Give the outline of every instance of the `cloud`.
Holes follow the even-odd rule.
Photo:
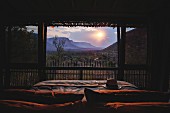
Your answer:
[[[55,28],[51,27],[48,27],[47,30],[48,30],[47,35],[48,39],[50,37],[58,36],[61,37],[66,37],[70,39],[71,40],[79,42],[88,42],[95,46],[100,47],[106,47],[116,42],[117,40],[117,30],[109,27],[97,27],[99,28],[95,27],[53,27]],[[97,40],[97,37],[94,36],[97,36],[92,34],[95,34],[101,31],[105,33],[104,41],[103,39],[101,40]]]
[[[95,46],[100,47],[106,47],[116,42],[117,40],[117,30],[115,27],[114,29],[110,27],[47,27],[47,38],[58,36],[61,37],[66,37],[70,39],[71,40],[79,42],[88,42]],[[97,34],[95,33],[99,32],[101,31],[105,33],[104,41],[103,39],[101,40],[97,40],[97,39],[96,35],[91,35],[93,34]],[[36,26],[30,26],[26,28],[28,29],[28,31],[34,30],[36,32],[34,33],[38,33],[38,27]]]
[[[27,30],[28,32],[29,30],[29,32],[33,30],[35,32],[33,33],[38,33],[38,26],[26,26]]]
[[[88,42],[95,46],[102,47],[106,47],[116,42],[117,41],[117,37],[115,33],[114,34],[115,30],[111,28],[102,27],[104,28],[93,28],[93,30],[83,30],[80,32],[75,32],[71,33],[69,38],[75,41],[81,42],[80,41]],[[104,40],[100,41],[100,42],[95,38],[98,38],[93,36],[96,36],[91,34],[94,34],[99,31],[101,31],[105,32],[106,36],[105,34]]]

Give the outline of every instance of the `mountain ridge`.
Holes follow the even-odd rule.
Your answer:
[[[96,47],[90,43],[86,42],[76,42],[72,40],[68,39],[70,38],[64,37],[57,37],[57,40],[60,41],[64,41],[64,50],[67,51],[84,51],[97,50],[101,50],[101,48],[97,47]],[[50,37],[52,38],[47,38],[47,51],[56,51],[56,49],[53,43],[53,42],[55,39],[55,37]]]

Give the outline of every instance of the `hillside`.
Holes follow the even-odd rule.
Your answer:
[[[109,46],[102,50],[105,52],[110,52],[117,51],[117,42]]]
[[[62,41],[66,42],[65,43],[64,46],[64,50],[67,51],[86,51],[89,50],[87,51],[92,50],[100,50],[101,48],[96,47],[89,43],[85,42],[74,42],[74,41],[69,39],[65,37],[57,37],[57,40]],[[47,51],[56,51],[56,49],[53,43],[53,42],[55,38],[54,37],[52,38],[48,38],[47,41]]]

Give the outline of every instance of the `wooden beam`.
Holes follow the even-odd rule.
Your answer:
[[[6,0],[6,2],[4,2],[8,5],[5,5],[9,7],[7,8],[11,8],[8,10],[11,10],[13,12],[17,12],[17,8],[10,2],[12,1]]]
[[[39,80],[41,81],[45,80],[45,73],[44,68],[46,63],[45,62],[45,53],[46,55],[45,51],[45,47],[46,49],[45,44],[46,43],[45,39],[46,41],[45,36],[44,30],[45,32],[45,26],[43,22],[39,22],[38,29],[38,70]]]
[[[93,0],[93,4],[92,8],[95,9],[96,7],[97,2],[96,4],[97,1],[95,0]]]
[[[118,0],[114,0],[111,2],[113,2],[111,7],[112,9],[116,8],[117,4],[118,4]]]
[[[71,0],[71,5],[72,9],[75,9],[76,8],[75,1],[76,0]]]
[[[47,0],[49,1],[46,1],[48,5],[48,7],[52,10],[54,10],[54,2],[53,4],[52,0]]]

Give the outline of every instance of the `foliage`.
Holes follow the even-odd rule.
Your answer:
[[[27,30],[26,26],[15,26],[11,27],[11,35],[8,40],[9,40],[10,46],[9,51],[10,49],[10,55],[11,63],[33,63],[37,62],[37,48],[38,50],[37,44],[38,46],[37,42],[37,38],[35,34],[34,35],[34,31],[29,31],[31,32],[27,31]],[[9,29],[7,28],[6,32],[10,32],[9,31]],[[6,33],[8,34],[10,33]]]
[[[113,54],[112,54],[105,52],[99,51],[101,52],[97,51],[88,51],[78,52],[72,51],[68,51],[63,54],[62,60],[60,60],[56,59],[56,52],[50,53],[47,54],[47,66],[52,67],[59,66],[66,67],[70,66],[75,67],[81,67],[79,66],[86,67],[117,67],[117,59],[114,58]]]

